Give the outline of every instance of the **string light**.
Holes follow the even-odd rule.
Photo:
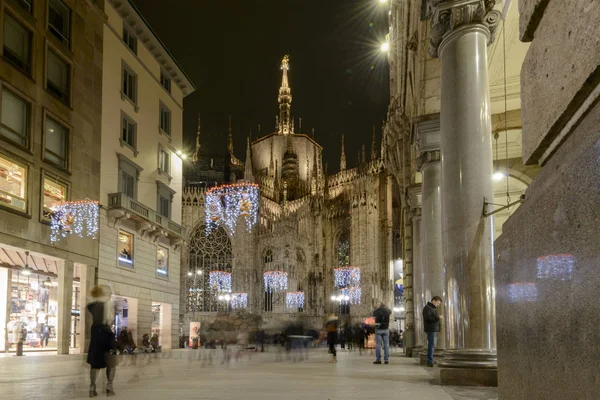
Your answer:
[[[51,217],[51,228],[50,239],[53,244],[61,238],[65,238],[69,234],[75,234],[80,237],[86,236],[95,239],[98,231],[98,225],[99,205],[97,201],[87,200],[71,202],[62,202],[53,204],[51,208],[52,212]]]
[[[247,308],[248,304],[248,294],[246,293],[232,293],[231,296],[231,307],[234,309],[243,308]]]
[[[257,184],[244,182],[242,183],[223,185],[212,188],[207,191],[205,200],[207,205],[206,220],[206,228],[208,234],[221,221],[226,225],[230,234],[233,235],[236,230],[239,217],[242,217],[246,223],[246,230],[249,232],[257,221],[259,201],[259,189]]]
[[[343,288],[359,286],[360,284],[360,267],[341,267],[334,270],[334,279],[336,288]]]
[[[362,291],[360,287],[352,287],[348,288],[344,288],[340,291],[342,299],[341,300],[345,302],[349,302],[351,304],[359,304],[361,303]]]
[[[268,271],[264,273],[264,288],[265,292],[271,290],[286,290],[288,286],[288,276],[287,272],[279,271]]]
[[[222,292],[231,292],[232,284],[232,274],[224,271],[211,271],[209,274],[209,283],[210,287],[213,291]]]
[[[302,308],[304,307],[305,297],[304,292],[287,292],[286,295],[286,304],[287,308]]]

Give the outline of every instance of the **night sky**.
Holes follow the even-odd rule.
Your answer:
[[[252,128],[252,138],[257,139],[257,125],[261,124],[261,136],[274,132],[278,110],[277,95],[281,80],[280,61],[284,54],[290,54],[290,84],[292,92],[292,114],[296,120],[296,133],[298,133],[298,117],[302,118],[302,133],[309,133],[314,126],[317,142],[324,147],[324,162],[329,162],[329,172],[339,171],[340,139],[343,133],[346,138],[346,153],[349,168],[355,166],[360,148],[365,143],[369,158],[373,124],[377,126],[377,139],[379,147],[382,122],[385,118],[389,101],[389,74],[386,56],[378,49],[387,32],[387,8],[372,0],[237,0],[221,1],[175,0],[167,3],[163,0],[133,0],[137,7],[197,87],[196,91],[184,100],[184,144],[190,154],[195,140],[197,113],[202,114],[202,152],[222,152],[226,145],[228,115],[232,115],[235,154],[244,160],[246,138]]]

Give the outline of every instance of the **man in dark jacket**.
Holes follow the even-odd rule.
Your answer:
[[[375,318],[376,351],[376,360],[373,364],[381,364],[381,352],[382,340],[384,347],[384,360],[385,364],[389,364],[389,322],[391,313],[390,309],[386,307],[384,303],[381,303],[377,309],[372,313]]]
[[[423,310],[423,316],[424,330],[426,333],[428,342],[427,359],[427,367],[433,367],[434,363],[433,356],[438,333],[440,332],[440,323],[444,318],[438,315],[437,308],[442,304],[442,299],[438,296],[434,296],[431,301],[427,303]]]

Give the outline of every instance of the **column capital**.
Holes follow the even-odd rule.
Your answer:
[[[463,26],[470,25],[482,25],[488,28],[490,33],[488,44],[492,43],[495,38],[495,31],[501,20],[501,12],[493,9],[497,0],[431,0],[430,6],[431,22],[430,47],[429,52],[432,57],[438,57],[438,53],[439,47],[445,37],[450,33]]]
[[[430,165],[441,161],[441,150],[433,150],[429,151],[421,152],[419,156],[416,161],[417,170],[422,171],[426,167]]]

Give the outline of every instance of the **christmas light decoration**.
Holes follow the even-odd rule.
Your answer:
[[[360,284],[360,267],[342,267],[334,269],[334,280],[336,288],[343,288],[359,286]]]
[[[287,308],[302,308],[304,307],[305,297],[304,292],[287,292],[286,295],[286,304]]]
[[[211,290],[218,292],[227,292],[227,293],[231,292],[232,282],[232,274],[224,271],[211,271],[209,274],[209,283]]]
[[[349,288],[344,288],[340,291],[343,303],[344,302],[348,302],[351,304],[359,304],[361,303],[362,291],[360,287],[351,287]]]
[[[233,235],[236,231],[238,219],[241,217],[245,220],[247,232],[251,230],[257,220],[259,200],[259,189],[257,184],[245,182],[241,183],[217,186],[207,191],[206,196],[206,228],[208,234],[221,221],[227,226],[229,234]]]
[[[273,290],[286,290],[288,286],[288,273],[281,271],[268,271],[264,273],[264,291]]]
[[[98,231],[98,227],[99,205],[97,201],[87,200],[71,202],[62,202],[53,204],[51,208],[52,212],[51,217],[51,228],[50,239],[53,244],[61,238],[65,238],[69,234],[75,234],[80,237],[87,236],[95,239]]]
[[[231,296],[231,306],[233,309],[246,308],[247,308],[248,304],[248,294],[246,293],[232,293]]]

